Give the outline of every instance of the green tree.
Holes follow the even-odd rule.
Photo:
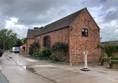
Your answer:
[[[8,50],[12,48],[14,45],[15,43],[16,45],[16,41],[17,37],[16,38],[17,34],[15,32],[14,34],[12,30],[5,29],[1,29],[3,30],[0,30],[0,44],[3,46],[4,50]]]
[[[26,42],[26,38],[22,38],[21,40],[24,45]]]
[[[22,39],[17,38],[16,40],[16,44],[13,46],[20,46],[26,43],[26,38],[22,38]]]
[[[15,46],[19,46],[23,45],[23,43],[21,39],[16,39],[16,43]]]

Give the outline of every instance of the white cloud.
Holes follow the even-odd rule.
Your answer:
[[[85,7],[87,7],[90,12],[100,28],[101,28],[101,33],[102,41],[114,40],[118,40],[118,34],[117,36],[118,30],[118,0],[9,0],[0,0],[0,27],[4,27],[8,29],[11,29],[18,34],[19,37],[26,37],[26,32],[28,28],[32,28],[34,26],[43,26],[70,14],[81,9]]]
[[[29,28],[24,25],[22,25],[18,24],[18,19],[16,18],[11,18],[8,20],[6,20],[5,28],[8,29],[14,30],[12,31],[16,33],[17,33],[18,37],[21,38],[25,37],[27,32],[27,28]]]

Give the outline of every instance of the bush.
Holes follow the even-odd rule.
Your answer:
[[[104,47],[106,54],[107,52],[108,57],[111,57],[113,53],[118,52],[118,45],[107,45],[105,46]]]
[[[57,57],[56,58],[56,54],[52,53],[54,54],[51,54],[50,58],[49,56],[49,60],[58,61],[59,61]]]
[[[112,56],[111,60],[118,60],[118,56]]]
[[[49,48],[45,48],[45,47],[41,49],[38,54],[38,57],[42,59],[43,58],[49,58],[51,54],[51,50]]]
[[[29,55],[33,56],[35,53],[36,52],[38,52],[40,47],[39,43],[35,42],[33,42],[30,46],[29,51]]]
[[[35,51],[32,55],[34,57],[38,57],[38,55],[39,51]]]
[[[106,57],[102,57],[100,61],[103,62],[109,61],[108,60],[108,58]]]
[[[56,43],[52,46],[52,50],[58,52],[68,52],[68,44],[66,44],[62,42],[58,42]]]
[[[111,63],[114,64],[118,64],[118,60],[111,60]]]

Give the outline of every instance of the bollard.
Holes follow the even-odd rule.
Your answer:
[[[84,67],[80,70],[85,71],[90,71],[88,68],[87,58],[88,52],[86,49],[83,53],[84,57]]]

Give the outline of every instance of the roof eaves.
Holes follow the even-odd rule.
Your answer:
[[[64,26],[66,27],[60,28],[53,30],[47,32],[41,33],[43,34],[38,34],[33,37],[35,37],[45,34],[56,31],[66,28],[70,27],[68,26]]]

